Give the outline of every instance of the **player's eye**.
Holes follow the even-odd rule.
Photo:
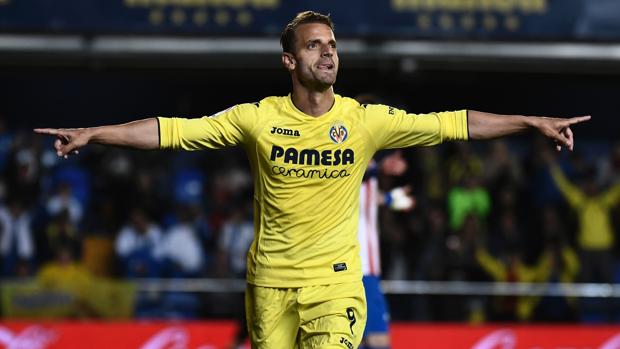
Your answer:
[[[308,43],[308,48],[311,49],[316,48],[317,46],[317,44],[315,43],[310,43],[309,45]]]

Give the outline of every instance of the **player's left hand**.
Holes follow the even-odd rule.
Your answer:
[[[548,137],[553,139],[556,143],[556,148],[559,152],[565,145],[571,152],[574,148],[574,136],[570,126],[572,125],[590,120],[591,116],[583,116],[564,119],[564,118],[537,117],[534,125],[541,133]]]

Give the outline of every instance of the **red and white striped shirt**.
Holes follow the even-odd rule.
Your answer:
[[[379,192],[378,187],[378,181],[376,175],[367,175],[361,186],[360,195],[360,208],[358,234],[360,249],[363,275],[381,276],[378,221]]]

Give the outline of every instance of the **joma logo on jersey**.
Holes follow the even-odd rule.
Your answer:
[[[327,150],[319,151],[315,149],[305,149],[299,150],[295,148],[286,148],[286,149],[273,144],[270,158],[272,162],[278,159],[282,159],[284,163],[295,164],[299,164],[331,166],[354,164],[354,153],[352,149],[336,150],[335,151]]]
[[[271,131],[269,132],[272,134],[284,135],[287,136],[300,137],[300,132],[297,130],[296,130],[281,128],[273,126]]]

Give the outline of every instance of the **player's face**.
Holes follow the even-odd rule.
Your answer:
[[[293,72],[301,84],[309,88],[317,90],[325,90],[331,87],[335,83],[337,74],[339,61],[336,48],[336,42],[333,31],[327,25],[319,23],[307,23],[299,26],[296,30],[295,53],[293,56],[294,62],[294,67]]]

